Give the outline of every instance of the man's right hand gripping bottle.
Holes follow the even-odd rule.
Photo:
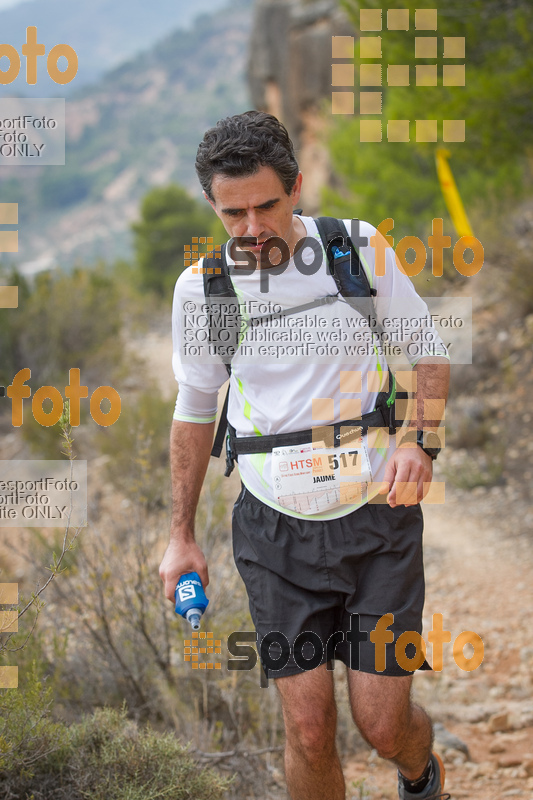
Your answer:
[[[183,574],[176,587],[175,594],[175,612],[189,621],[194,631],[200,630],[200,619],[206,608],[209,602],[205,594],[199,575],[195,572]]]

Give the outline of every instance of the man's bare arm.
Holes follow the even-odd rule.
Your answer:
[[[201,424],[174,420],[172,424],[170,444],[170,453],[172,488],[172,511],[170,535],[170,541],[160,566],[159,573],[165,585],[165,594],[168,599],[173,601],[175,588],[180,576],[185,573],[194,571],[198,573],[205,588],[209,581],[207,565],[205,558],[195,539],[194,521],[200,493],[207,469],[213,441],[215,423]]]
[[[417,383],[415,395],[416,403],[416,414],[413,413],[410,423],[410,427],[414,427],[419,430],[428,429],[436,430],[444,416],[444,407],[447,402],[450,373],[450,365],[448,359],[433,357],[421,358],[414,367]]]
[[[408,406],[410,417],[407,427],[421,430],[426,429],[437,430],[444,413],[444,407],[448,394],[450,366],[446,358],[429,357],[421,359],[414,367],[416,378],[416,391],[413,396],[416,401],[416,413],[412,403]],[[384,478],[389,486],[387,501],[391,507],[398,505],[410,505],[422,501],[424,493],[424,484],[428,485],[432,479],[432,459],[418,446],[401,446],[401,430],[397,434],[399,446],[387,465]],[[403,498],[397,499],[397,484],[412,484],[417,483],[417,496],[408,502]]]

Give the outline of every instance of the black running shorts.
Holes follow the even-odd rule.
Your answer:
[[[415,666],[408,670],[398,663],[395,642],[401,634],[409,631],[421,634],[424,597],[424,579],[422,549],[423,516],[419,505],[392,508],[385,504],[367,504],[342,518],[326,521],[294,518],[277,511],[263,503],[243,487],[233,510],[233,545],[235,562],[246,586],[262,664],[267,677],[275,678],[300,673],[337,658],[350,667],[370,673],[396,676],[411,674]],[[392,613],[385,636],[392,632],[395,641],[375,644],[370,637],[380,617]],[[405,655],[416,665],[416,644],[406,644]]]

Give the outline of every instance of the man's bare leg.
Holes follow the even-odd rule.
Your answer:
[[[292,676],[275,679],[275,683],[281,697],[286,734],[285,767],[287,785],[291,800],[345,800],[345,783],[335,743],[337,712],[334,696],[333,673],[323,665],[315,669]]]
[[[347,669],[353,718],[362,735],[378,752],[381,757],[392,760],[408,780],[415,780],[420,777],[427,765],[431,751],[432,737],[432,725],[427,713],[410,699],[412,676],[394,677],[366,673]]]

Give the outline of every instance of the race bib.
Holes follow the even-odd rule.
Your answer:
[[[343,505],[353,505],[362,501],[367,492],[367,484],[373,479],[367,449],[360,436],[354,443],[347,447],[327,448],[317,448],[310,444],[276,448],[272,450],[272,480],[274,497],[279,505],[292,511],[306,515],[313,515]]]

